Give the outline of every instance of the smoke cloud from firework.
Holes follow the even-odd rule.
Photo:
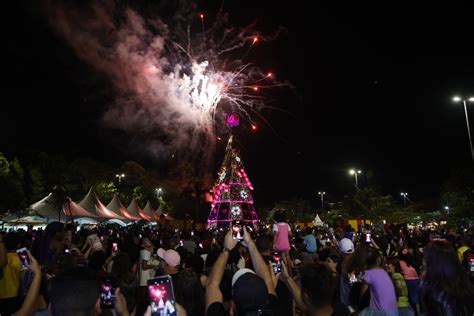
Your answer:
[[[272,74],[263,73],[254,66],[243,62],[250,49],[260,40],[269,40],[255,33],[252,26],[238,29],[228,26],[228,16],[220,12],[211,26],[205,29],[204,18],[188,7],[186,14],[178,12],[167,18],[168,24],[160,18],[146,19],[131,8],[119,9],[111,5],[106,5],[81,8],[55,5],[49,7],[48,15],[56,29],[75,51],[79,57],[109,77],[116,89],[116,97],[105,112],[103,120],[107,127],[124,131],[134,136],[142,149],[146,149],[153,157],[164,158],[176,154],[196,158],[205,163],[209,163],[214,152],[216,133],[216,123],[230,111],[236,111],[252,122],[252,112],[260,110],[263,105],[263,97],[258,92],[260,88],[278,85],[272,79]]]

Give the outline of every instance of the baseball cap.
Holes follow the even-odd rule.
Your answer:
[[[237,271],[232,278],[232,298],[239,311],[251,311],[265,308],[268,304],[268,289],[263,279],[256,275],[254,271],[245,268]]]
[[[159,248],[157,251],[157,255],[162,259],[170,266],[175,267],[180,265],[180,258],[181,260],[179,253],[174,250],[166,250],[166,252],[163,248]]]
[[[354,252],[354,246],[353,242],[349,239],[348,238],[344,238],[339,241],[338,246],[341,252],[342,252],[345,254],[349,254]]]

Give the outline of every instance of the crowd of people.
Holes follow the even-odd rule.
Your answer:
[[[233,229],[221,228],[213,231],[175,228],[159,225],[118,227],[114,226],[78,227],[71,223],[52,222],[43,230],[21,230],[0,233],[0,316],[53,315],[191,315],[308,315],[313,316],[346,315],[381,315],[474,316],[474,230],[463,229],[446,231],[435,231],[396,225],[378,227],[361,226],[356,230],[349,226],[343,227],[300,228],[285,222],[284,212],[276,212],[274,224],[257,230],[244,224],[241,228],[241,238],[236,238]],[[150,280],[168,280],[172,284],[154,283],[153,293],[162,297],[158,303],[150,297]],[[17,251],[26,247],[28,260],[22,260]],[[100,286],[103,279],[114,280],[114,286]],[[100,299],[104,298],[113,300],[109,309]],[[103,288],[114,291],[103,296]]]

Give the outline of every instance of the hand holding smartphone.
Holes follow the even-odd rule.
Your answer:
[[[366,233],[366,243],[371,243],[371,233]]]
[[[112,250],[113,252],[117,252],[118,250],[118,243],[114,242],[113,244],[112,242]]]
[[[177,316],[176,306],[171,276],[167,275],[148,280],[148,290],[150,298],[151,304],[150,303],[151,308],[152,316]]]
[[[282,257],[280,253],[281,252],[273,252],[271,256],[271,261],[273,268],[275,274],[280,273],[282,270]]]
[[[101,278],[100,291],[100,298],[101,308],[108,309],[113,309],[115,305],[116,299],[115,293],[116,289],[116,282],[115,278],[108,276],[106,276]]]
[[[351,283],[352,284],[357,282],[358,281],[357,278],[354,273],[349,273],[348,277],[349,279],[349,283]]]
[[[241,222],[239,220],[235,220],[233,221],[232,222],[232,230],[233,238],[239,240],[243,240],[243,231]]]
[[[26,248],[21,248],[16,251],[18,255],[23,268],[24,269],[28,269],[28,265],[31,263],[31,259],[29,257],[28,252]]]

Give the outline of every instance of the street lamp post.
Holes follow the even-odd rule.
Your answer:
[[[326,192],[318,192],[319,196],[320,194],[321,202],[321,211],[323,211],[324,201],[324,194],[325,196]]]
[[[408,193],[404,192],[402,192],[401,195],[402,196],[404,201],[404,205],[406,206],[406,203],[408,198],[407,197]]]
[[[155,189],[157,196],[157,198],[158,200],[161,195],[163,191],[162,188],[157,188]]]
[[[120,193],[121,179],[125,177],[125,174],[121,173],[123,174],[116,174],[116,178],[118,178],[118,190]]]
[[[361,174],[362,171],[360,170],[351,169],[350,171],[349,169],[349,174],[354,175],[355,179],[355,184],[358,189],[358,176],[356,175]]]
[[[473,146],[470,129],[469,122],[468,114],[467,109],[467,102],[469,102],[474,103],[474,97],[469,97],[467,100],[462,98],[458,96],[455,96],[453,99],[454,102],[458,102],[462,101],[463,102],[466,120],[468,135],[470,144],[471,154],[472,159],[474,162],[474,151]]]

